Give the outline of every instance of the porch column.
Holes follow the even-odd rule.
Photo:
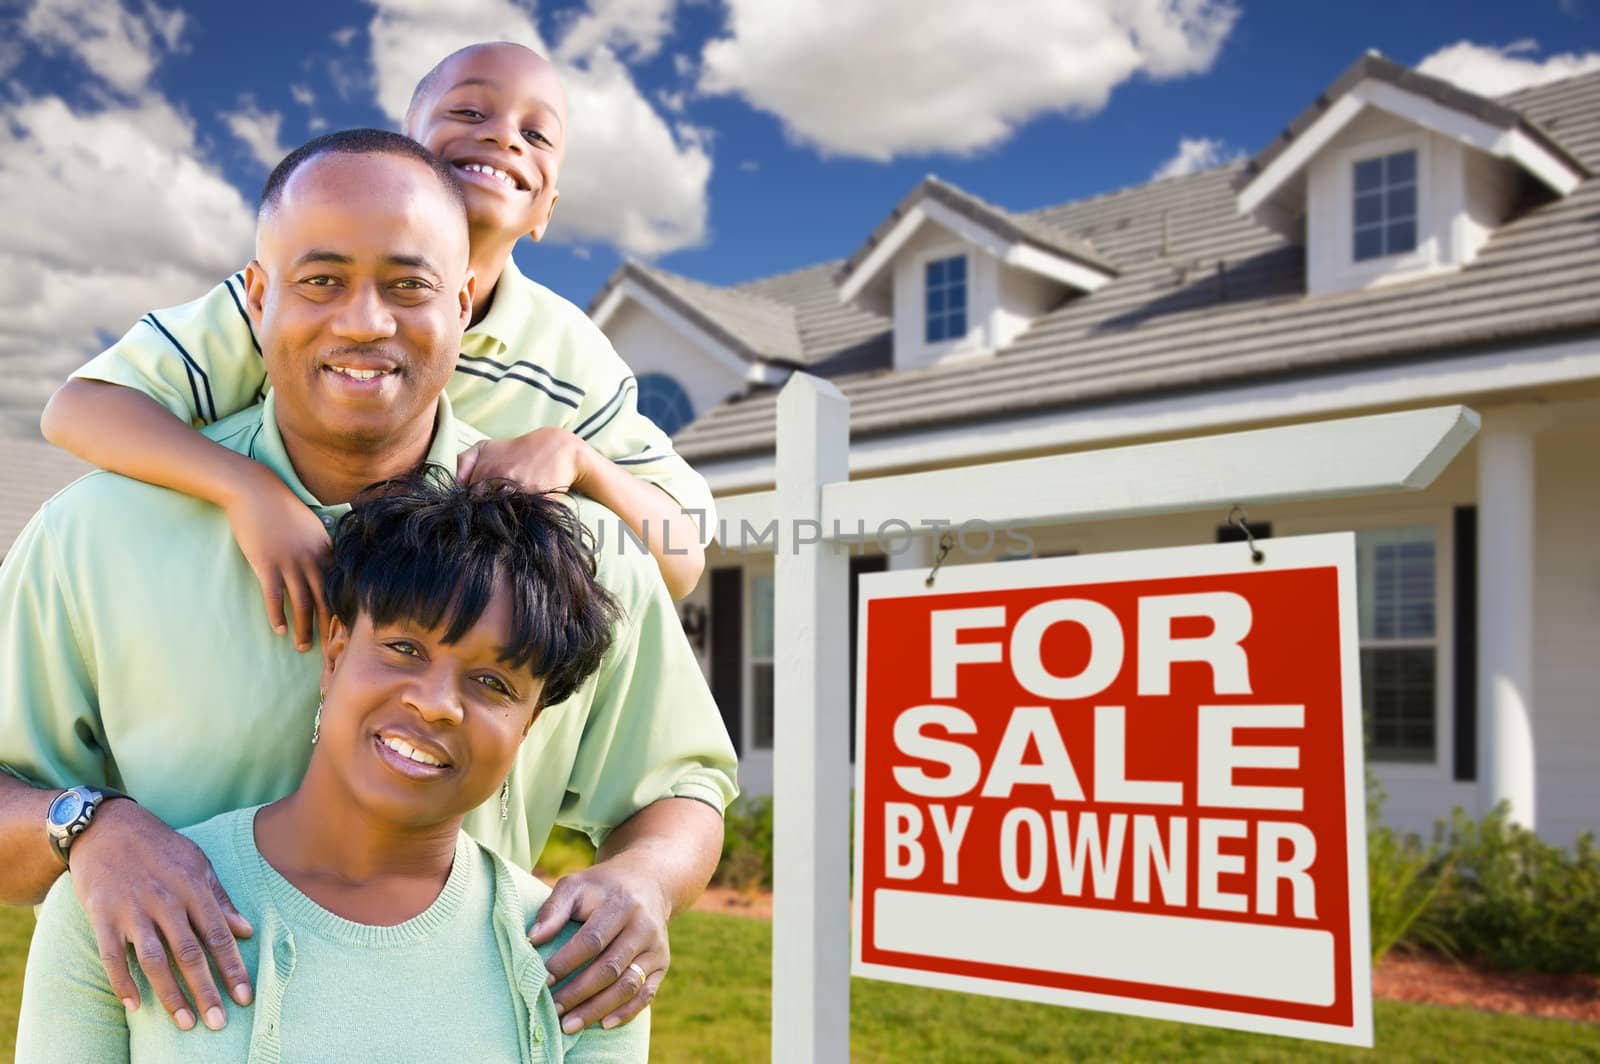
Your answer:
[[[1535,554],[1537,547],[1535,527],[1535,438],[1548,416],[1537,407],[1486,411],[1478,442],[1478,732],[1479,736],[1478,799],[1480,815],[1504,800],[1509,803],[1511,820],[1532,829],[1535,825],[1536,763],[1533,730],[1533,645]]]

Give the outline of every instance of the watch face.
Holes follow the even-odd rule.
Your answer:
[[[56,826],[66,826],[75,821],[81,813],[84,803],[84,797],[75,791],[69,790],[60,795],[52,804],[49,810],[49,821]]]

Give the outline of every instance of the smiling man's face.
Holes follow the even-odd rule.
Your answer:
[[[540,56],[518,45],[500,43],[475,46],[452,55],[428,76],[407,117],[406,133],[452,165],[462,183],[473,229],[513,236],[527,233],[541,239],[558,196],[556,184],[566,145],[565,96],[554,68]]]
[[[441,185],[440,177],[418,160],[390,154],[327,154],[306,161],[289,179],[276,206],[262,215],[248,286],[270,382],[277,396],[277,420],[287,439],[308,443],[327,453],[371,453],[414,443],[418,434],[431,435],[436,402],[454,368],[471,307],[467,232],[460,206]]]

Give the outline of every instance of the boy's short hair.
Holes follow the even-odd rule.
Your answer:
[[[438,179],[449,200],[460,210],[463,220],[467,219],[467,204],[462,189],[450,165],[416,141],[400,133],[372,128],[354,128],[322,134],[291,151],[271,172],[263,188],[259,204],[259,214],[264,215],[275,209],[281,199],[285,185],[298,169],[315,158],[329,154],[368,155],[390,155],[417,160],[429,168]]]
[[[526,667],[544,681],[539,706],[555,704],[567,699],[598,667],[610,643],[618,609],[612,596],[597,583],[589,534],[572,509],[552,493],[528,494],[506,480],[463,485],[440,466],[429,466],[415,474],[375,484],[361,493],[337,526],[326,574],[326,597],[331,610],[348,629],[363,612],[377,625],[408,621],[433,629],[445,626],[444,643],[457,642],[478,622],[498,589],[510,592],[512,617],[509,643],[501,649],[501,661],[513,668]]]

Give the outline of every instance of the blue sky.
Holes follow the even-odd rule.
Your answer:
[[[416,76],[449,49],[476,38],[506,37],[544,46],[562,63],[573,100],[571,154],[550,239],[517,250],[524,270],[584,306],[626,253],[715,284],[737,282],[849,254],[922,175],[932,172],[1008,209],[1030,209],[1147,181],[1189,142],[1184,165],[1213,164],[1258,150],[1366,48],[1433,69],[1489,94],[1538,77],[1600,65],[1600,0],[1271,2],[1256,0],[1004,0],[997,3],[819,0],[600,0],[564,5],[518,0],[283,0],[270,6],[128,0],[0,0],[0,193],[21,228],[0,238],[0,265],[10,293],[0,295],[0,358],[50,347],[60,360],[80,357],[149,308],[189,299],[241,262],[249,247],[249,208],[276,154],[325,128],[391,123]]]

